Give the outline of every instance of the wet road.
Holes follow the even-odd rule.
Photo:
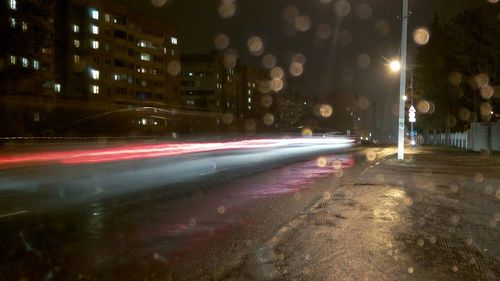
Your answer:
[[[498,169],[493,164],[485,165],[482,158],[432,151],[414,152],[413,159],[403,163],[396,163],[387,158],[396,151],[392,148],[368,148],[345,153],[322,151],[298,157],[284,158],[274,162],[263,161],[198,177],[191,181],[173,182],[162,188],[151,188],[117,196],[105,196],[92,203],[86,200],[47,209],[33,208],[27,212],[0,218],[1,244],[0,276],[8,280],[498,280],[500,275],[498,238],[500,234],[496,225],[500,220],[500,185]],[[46,191],[52,195],[58,189]],[[2,202],[9,201],[5,194]]]
[[[1,252],[0,275],[11,280],[102,280],[187,279],[195,280],[204,276],[213,277],[227,269],[234,251],[246,251],[249,245],[271,233],[280,222],[293,216],[303,208],[301,200],[295,207],[285,202],[302,190],[309,189],[317,179],[331,175],[334,170],[318,167],[317,155],[339,152],[339,147],[294,144],[286,147],[201,153],[169,158],[72,166],[51,165],[19,167],[1,170],[2,178],[0,229],[2,234],[0,242]],[[339,160],[337,170],[350,168],[354,163],[353,155],[335,154],[328,161]],[[286,217],[279,218],[271,216],[275,207],[273,200],[281,200],[280,212]]]

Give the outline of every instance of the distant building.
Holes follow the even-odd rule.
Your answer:
[[[179,88],[177,78],[169,73],[169,65],[180,61],[180,54],[178,34],[176,27],[133,11],[115,1],[81,0],[59,0],[57,6],[56,21],[57,35],[56,40],[58,48],[57,64],[59,69],[70,70],[58,72],[58,77],[61,82],[61,94],[68,97],[84,97],[92,99],[103,99],[119,104],[145,106],[163,106],[176,104],[176,94]]]
[[[35,114],[33,118],[53,120],[44,127],[64,132],[71,124],[70,120],[88,120],[73,129],[74,133],[95,127],[94,133],[99,133],[97,127],[104,127],[102,131],[106,133],[118,127],[112,124],[121,123],[123,133],[132,130],[147,132],[159,132],[168,130],[169,117],[165,110],[180,105],[180,79],[177,75],[180,71],[180,42],[177,27],[153,18],[140,14],[113,0],[66,0],[48,1],[8,0],[7,5],[7,13],[6,17],[9,27],[2,23],[2,35],[5,31],[13,37],[8,46],[1,53],[10,63],[5,72],[22,81],[7,83],[1,82],[2,95],[22,95],[26,99],[26,92],[31,91],[31,96],[42,96],[45,103],[52,99],[55,103],[55,110],[44,117]],[[94,119],[87,117],[98,116],[107,112],[125,112]],[[13,130],[13,134],[23,134],[24,130]],[[21,111],[21,107],[17,108],[9,106],[10,110]],[[19,44],[25,44],[29,48],[19,48]],[[29,98],[29,103],[34,102],[34,98]],[[19,123],[27,123],[24,119]]]
[[[183,54],[181,57],[182,65],[181,80],[181,103],[183,109],[193,111],[193,116],[187,125],[191,131],[200,131],[229,130],[237,130],[238,116],[238,112],[240,104],[241,91],[240,87],[241,83],[240,78],[240,65],[229,67],[225,67],[223,55],[216,52],[202,54]]]
[[[53,110],[55,94],[60,87],[55,80],[55,62],[54,0],[29,1],[15,0],[9,0],[0,2],[0,31],[2,44],[0,44],[0,121],[2,125],[1,135],[10,136],[20,134],[40,134],[46,126],[48,115]]]

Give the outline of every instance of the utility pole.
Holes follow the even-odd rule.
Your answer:
[[[405,102],[404,98],[406,91],[406,76],[407,54],[407,49],[408,9],[408,0],[403,0],[402,32],[401,47],[401,60],[400,58],[402,72],[400,70],[400,83],[399,106],[398,131],[398,160],[404,160],[404,150],[405,128]]]

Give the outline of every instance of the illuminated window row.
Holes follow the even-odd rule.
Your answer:
[[[27,68],[30,66],[30,62],[28,58],[22,57],[19,60],[20,63],[22,67]],[[32,68],[36,70],[39,70],[40,68],[40,62],[37,60],[32,60],[31,63]],[[12,65],[16,65],[18,62],[18,58],[15,56],[11,55],[10,58],[10,64]]]

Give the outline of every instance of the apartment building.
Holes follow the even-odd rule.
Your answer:
[[[4,135],[36,135],[59,134],[71,129],[71,134],[77,134],[83,129],[100,127],[101,132],[107,133],[107,128],[117,129],[110,120],[114,119],[122,123],[122,132],[126,132],[128,127],[150,132],[164,131],[169,122],[168,108],[180,106],[180,40],[176,26],[138,13],[114,0],[4,0],[0,5],[2,39],[7,43],[0,46],[0,93],[1,119],[12,128],[3,130]],[[102,115],[108,112],[120,112],[120,114]]]
[[[156,106],[161,107],[178,104],[177,93],[179,89],[179,81],[175,73],[169,73],[169,66],[180,61],[179,42],[177,28],[172,25],[135,12],[125,6],[114,1],[82,0],[62,0],[58,2],[56,16],[56,26],[58,33],[56,40],[59,54],[57,61],[58,69],[70,70],[58,72],[58,78],[61,84],[60,92],[68,98],[85,98],[93,100],[100,100],[128,106]]]
[[[55,81],[54,30],[54,0],[46,0],[27,1],[19,0],[6,0],[0,2],[0,29],[2,45],[0,43],[0,121],[3,127],[1,135],[8,136],[30,132],[41,132],[47,120],[47,116],[54,106],[54,101],[57,85]]]

